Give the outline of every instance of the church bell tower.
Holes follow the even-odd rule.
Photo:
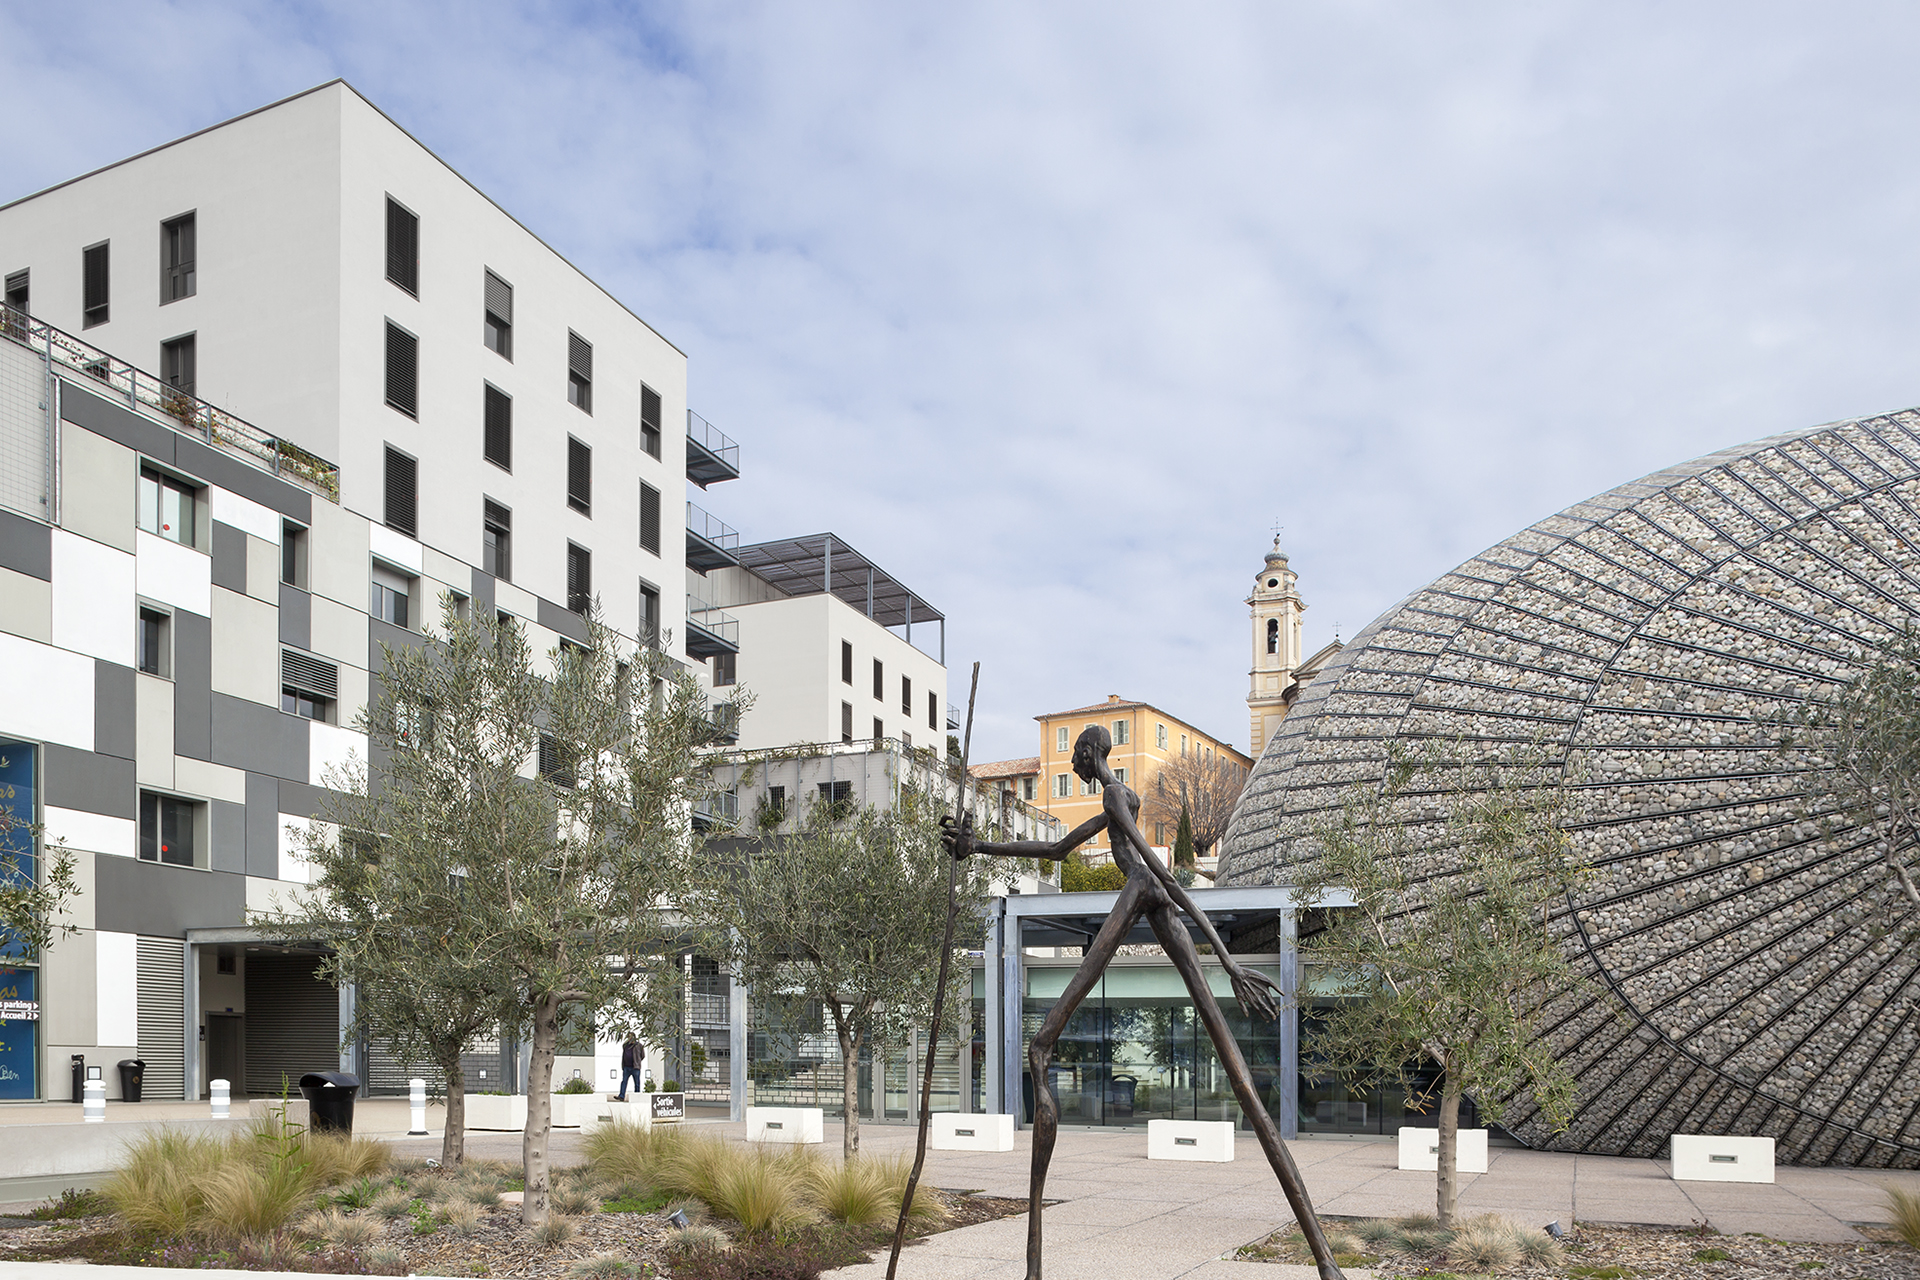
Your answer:
[[[1251,611],[1252,664],[1248,700],[1250,711],[1250,753],[1256,761],[1289,710],[1287,694],[1301,660],[1304,603],[1297,592],[1296,579],[1276,535],[1246,603]]]

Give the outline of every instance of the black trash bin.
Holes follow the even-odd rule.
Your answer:
[[[71,1055],[71,1069],[72,1073],[71,1094],[73,1101],[80,1102],[84,1100],[85,1062],[84,1055]]]
[[[310,1129],[315,1132],[352,1133],[354,1106],[360,1081],[355,1074],[333,1071],[306,1073],[300,1079],[300,1092],[310,1104]]]
[[[122,1060],[117,1064],[122,1087],[122,1100],[129,1102],[140,1102],[142,1098],[142,1085],[145,1062],[139,1059]]]

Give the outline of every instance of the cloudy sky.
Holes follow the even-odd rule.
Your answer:
[[[1308,649],[1359,626],[1434,575],[1554,510],[1669,463],[1773,432],[1920,402],[1920,10],[1901,4],[1368,3],[927,5],[551,3],[65,3],[0,5],[8,85],[0,199],[10,198],[341,75],[689,353],[692,406],[742,443],[744,476],[705,503],[750,541],[832,528],[945,611],[955,689],[972,659],[984,663],[975,760],[1035,752],[1034,714],[1119,695],[1147,699],[1244,746],[1249,632],[1243,601],[1277,520],[1308,603]]]

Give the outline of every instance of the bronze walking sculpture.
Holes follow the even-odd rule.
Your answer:
[[[1118,901],[1084,954],[1083,960],[1028,1048],[1035,1098],[1026,1280],[1041,1280],[1043,1190],[1058,1127],[1059,1108],[1046,1074],[1054,1046],[1077,1007],[1098,981],[1133,927],[1143,917],[1183,978],[1240,1105],[1278,1179],[1316,1261],[1321,1280],[1343,1280],[1298,1171],[1260,1097],[1249,1068],[1204,975],[1195,944],[1175,914],[1181,910],[1198,926],[1229,976],[1235,998],[1248,1016],[1270,1020],[1278,1015],[1271,980],[1238,962],[1227,950],[1211,923],[1173,876],[1157,861],[1138,827],[1139,796],[1116,778],[1107,762],[1112,742],[1105,728],[1090,726],[1078,737],[1072,759],[1074,771],[1084,781],[1099,780],[1104,811],[1057,841],[976,842],[967,823],[943,819],[943,841],[956,860],[973,854],[1061,861],[1098,832],[1111,829],[1113,858],[1128,879]]]

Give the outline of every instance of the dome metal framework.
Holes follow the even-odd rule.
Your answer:
[[[1572,837],[1593,870],[1554,927],[1585,983],[1551,1008],[1546,1033],[1579,1082],[1580,1110],[1569,1129],[1554,1135],[1523,1096],[1509,1110],[1508,1128],[1536,1147],[1652,1156],[1674,1132],[1773,1135],[1782,1162],[1920,1168],[1920,954],[1873,921],[1883,877],[1871,838],[1810,817],[1793,765],[1778,749],[1777,717],[1843,686],[1880,643],[1920,613],[1920,410],[1793,432],[1721,452],[1617,488],[1541,522],[1473,558],[1395,606],[1356,637],[1304,693],[1258,762],[1222,848],[1222,885],[1286,884],[1290,861],[1311,855],[1311,830],[1350,785],[1379,783],[1390,741],[1434,740],[1544,752],[1565,773]]]

